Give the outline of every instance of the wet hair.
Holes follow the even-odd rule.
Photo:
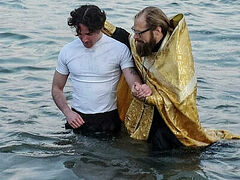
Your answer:
[[[89,28],[89,32],[94,32],[101,29],[104,25],[105,19],[106,21],[106,16],[105,12],[98,7],[94,5],[83,5],[78,8],[70,12],[70,16],[72,16],[68,18],[68,25],[73,28],[76,28],[76,32],[78,36],[80,29],[80,24],[82,24]]]
[[[143,15],[145,16],[145,20],[148,27],[149,28],[153,30],[160,26],[162,29],[163,36],[165,36],[167,33],[168,32],[171,34],[173,30],[174,29],[172,24],[168,18],[162,10],[156,7],[155,7],[150,6],[145,8],[135,15],[135,19],[136,19]]]

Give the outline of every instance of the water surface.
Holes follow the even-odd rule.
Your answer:
[[[116,0],[112,1],[102,0],[82,1],[72,0],[64,1],[54,0],[50,1],[44,0],[39,1],[29,0],[5,0],[0,2],[0,135],[0,175],[1,179],[12,179],[16,180],[39,179],[137,179],[240,179],[240,142],[235,140],[229,141],[220,141],[204,149],[191,149],[187,148],[176,150],[156,153],[149,151],[147,143],[132,140],[124,133],[119,137],[113,139],[88,137],[77,135],[64,129],[65,118],[56,107],[52,100],[50,92],[52,79],[58,54],[62,46],[75,38],[74,31],[69,28],[66,23],[70,11],[82,4],[89,3],[94,3],[105,10],[109,21],[130,31],[134,15],[141,9],[150,5],[160,7],[169,17],[182,12],[186,18],[192,43],[195,66],[198,82],[198,90],[197,103],[202,126],[211,128],[228,130],[235,133],[239,133],[240,123],[240,52],[239,48],[240,38],[240,1],[214,0],[200,1],[194,0],[174,1],[170,0],[162,1],[149,0],[145,1]],[[71,84],[68,82],[65,92],[67,99],[71,101]]]

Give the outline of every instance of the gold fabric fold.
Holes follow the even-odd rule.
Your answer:
[[[105,21],[104,26],[102,29],[102,32],[107,35],[111,37],[115,31],[116,29],[116,27],[109,22],[107,21]]]
[[[132,36],[130,39],[131,49],[135,62],[137,68],[146,84],[152,89],[153,94],[147,98],[145,103],[129,96],[132,101],[131,101],[119,93],[118,100],[122,102],[118,104],[120,109],[124,106],[128,107],[126,115],[124,114],[127,108],[123,111],[122,118],[125,116],[125,120],[124,123],[131,137],[140,140],[146,140],[148,137],[153,118],[154,108],[155,105],[166,124],[177,138],[186,146],[207,146],[216,141],[222,139],[240,139],[240,136],[236,135],[224,130],[212,130],[203,128],[200,123],[198,112],[196,104],[197,84],[194,68],[194,64],[192,54],[192,50],[187,25],[183,14],[179,14],[170,19],[175,26],[175,28],[172,34],[167,34],[158,52],[143,58],[139,57],[136,52],[135,42]],[[120,82],[118,90],[126,88],[126,84]],[[107,23],[108,27],[114,26]],[[127,103],[124,105],[125,100]],[[129,102],[131,102],[130,107]]]
[[[139,100],[135,98],[133,98],[133,99],[130,106],[128,110],[124,121],[128,131],[131,137],[136,139],[143,140],[147,139],[149,134],[152,122],[153,116],[154,106],[146,104]]]
[[[128,109],[132,99],[132,95],[127,83],[122,73],[121,76],[121,77],[118,83],[117,90],[117,107],[120,119],[123,121],[124,121],[126,113]]]

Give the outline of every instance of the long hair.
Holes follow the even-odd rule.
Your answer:
[[[70,16],[72,16],[68,18],[68,25],[71,27],[75,27],[77,35],[79,34],[79,24],[82,24],[88,27],[89,31],[92,32],[99,30],[104,26],[104,23],[106,19],[106,15],[105,12],[98,7],[94,5],[83,5],[78,8],[71,11]]]
[[[163,36],[165,36],[167,33],[168,32],[171,34],[173,30],[174,29],[172,24],[171,24],[169,19],[168,18],[162,10],[156,7],[155,7],[150,6],[145,8],[135,15],[135,19],[143,15],[145,16],[145,20],[147,24],[148,28],[155,29],[160,26],[162,29]]]

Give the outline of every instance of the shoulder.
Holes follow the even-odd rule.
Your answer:
[[[82,46],[83,46],[79,38],[77,38],[68,43],[64,45],[62,49],[63,51],[66,50],[78,47],[78,48]]]
[[[66,44],[61,48],[60,53],[61,54],[67,54],[73,52],[74,52],[75,49],[82,49],[80,48],[84,46],[83,45],[80,40],[81,39],[77,38],[72,41]]]
[[[128,48],[125,44],[115,39],[104,34],[103,37],[105,42],[113,47],[113,48],[124,49]]]
[[[76,54],[76,52],[81,52],[81,50],[83,46],[83,45],[80,40],[81,39],[77,38],[72,41],[66,44],[61,48],[59,53],[59,57],[64,58],[66,59],[70,57],[74,54]]]

